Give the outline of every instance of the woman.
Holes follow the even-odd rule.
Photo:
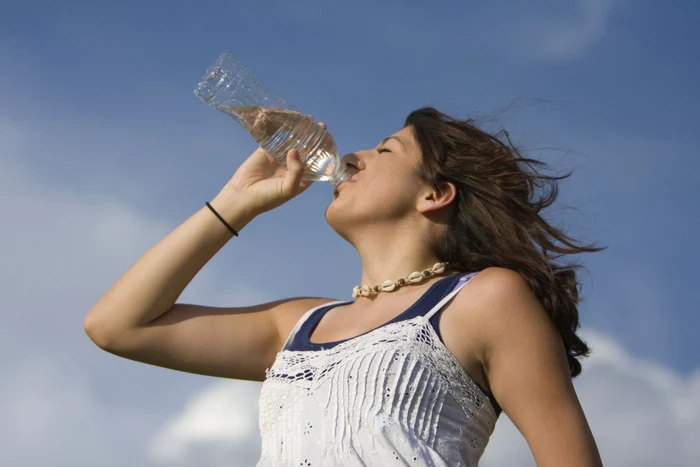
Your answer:
[[[346,155],[343,160],[354,177],[338,186],[325,217],[334,230],[356,248],[362,261],[361,284],[353,288],[354,301],[300,297],[250,307],[221,308],[175,303],[184,288],[219,249],[258,215],[279,206],[307,189],[297,151],[289,151],[286,170],[260,149],[254,152],[213,200],[147,252],[104,295],[85,318],[85,331],[99,347],[122,357],[192,373],[264,382],[259,405],[263,451],[259,466],[296,465],[367,465],[476,466],[502,409],[525,437],[539,466],[600,466],[601,459],[570,379],[582,371],[578,359],[589,351],[578,335],[577,284],[574,265],[563,266],[554,261],[562,255],[599,250],[592,246],[581,246],[538,215],[556,199],[556,177],[541,176],[531,169],[541,163],[522,157],[512,145],[475,127],[470,121],[457,121],[429,107],[410,113],[404,127],[375,148]],[[551,183],[554,189],[538,198],[535,189]]]

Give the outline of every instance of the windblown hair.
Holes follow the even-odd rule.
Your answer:
[[[548,167],[543,162],[525,157],[512,143],[506,130],[493,135],[477,127],[472,119],[458,120],[429,107],[411,112],[404,125],[411,126],[422,152],[422,164],[416,168],[419,177],[437,189],[442,182],[451,182],[457,187],[457,194],[446,231],[442,238],[435,239],[432,246],[440,260],[449,262],[455,270],[473,271],[491,267],[507,268],[518,272],[527,282],[560,332],[567,354],[571,377],[581,374],[581,365],[578,358],[587,356],[591,350],[576,333],[579,326],[579,283],[575,272],[582,265],[572,262],[560,264],[557,260],[566,255],[603,250],[595,245],[583,245],[546,221],[540,213],[555,202],[558,195],[558,181],[569,177],[571,173],[561,176],[542,175],[537,169]]]

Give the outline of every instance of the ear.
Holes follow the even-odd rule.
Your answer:
[[[439,184],[438,189],[428,186],[419,194],[418,203],[416,209],[421,213],[426,214],[430,212],[437,211],[451,204],[455,198],[457,193],[457,190],[454,184],[450,182],[443,182]]]

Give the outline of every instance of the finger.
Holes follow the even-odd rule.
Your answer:
[[[287,164],[287,171],[282,185],[282,189],[285,196],[293,197],[301,182],[304,170],[304,167],[300,159],[299,152],[295,149],[288,151],[286,160]]]

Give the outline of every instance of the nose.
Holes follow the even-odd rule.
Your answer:
[[[361,170],[361,162],[359,158],[356,153],[349,153],[341,158],[342,165],[353,170]]]

